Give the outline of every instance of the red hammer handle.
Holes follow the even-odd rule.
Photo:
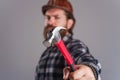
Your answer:
[[[61,38],[56,44],[58,48],[61,52],[69,66],[71,67],[71,71],[74,71],[75,69],[75,65],[72,58],[70,54],[66,48]]]

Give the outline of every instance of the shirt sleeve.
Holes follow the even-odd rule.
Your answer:
[[[70,44],[68,45],[68,49],[74,60],[75,64],[83,64],[88,66],[92,69],[95,76],[96,80],[101,80],[100,77],[101,69],[101,65],[97,59],[95,59],[89,51],[88,47],[82,42],[79,40],[72,40]]]

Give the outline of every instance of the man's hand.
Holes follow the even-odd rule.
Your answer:
[[[65,67],[63,71],[63,79],[66,80],[68,79],[73,80],[95,80],[95,77],[91,68],[85,65],[76,65],[76,70],[74,72],[70,72],[70,67]]]

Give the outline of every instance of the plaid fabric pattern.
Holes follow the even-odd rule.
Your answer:
[[[36,73],[35,80],[63,80],[63,68],[66,66],[68,66],[64,58],[60,52],[57,48],[56,46],[51,47],[53,46],[49,47],[48,47],[41,56],[41,57],[36,68]],[[96,79],[96,80],[100,80],[101,67],[100,64],[97,59],[94,58],[90,53],[88,48],[84,43],[79,40],[74,39],[73,40],[72,35],[67,35],[69,36],[65,36],[63,39],[64,42],[67,48],[74,60],[75,64],[84,64],[92,68],[93,71],[95,75]]]

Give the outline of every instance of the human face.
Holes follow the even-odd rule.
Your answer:
[[[67,18],[65,14],[65,11],[61,9],[55,8],[47,10],[46,14],[45,15],[45,26],[50,25],[55,27],[60,26],[66,27],[67,25],[66,26],[67,22]]]
[[[51,9],[50,9],[46,11],[45,16],[45,23],[44,36],[46,38],[48,32],[52,29],[58,26],[61,26],[67,28],[68,21],[66,15],[65,16],[65,11],[61,9],[55,8]],[[66,31],[66,33],[67,33],[67,32]]]

